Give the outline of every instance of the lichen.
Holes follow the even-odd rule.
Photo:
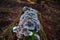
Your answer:
[[[35,9],[32,9],[33,8],[27,7],[27,9],[24,7],[23,12],[25,13],[21,15],[19,23],[16,28],[17,29],[17,31],[16,33],[18,38],[22,38],[24,34],[24,36],[28,36],[29,40],[34,40],[36,36],[35,34],[38,33],[39,30],[40,30],[40,22],[39,23],[38,16],[37,16],[37,11]],[[39,38],[38,40],[40,40]],[[27,17],[28,16],[28,17]],[[38,34],[37,34],[38,35]],[[30,36],[30,37],[29,36]],[[38,38],[38,37],[37,37]],[[30,39],[31,38],[31,39]]]

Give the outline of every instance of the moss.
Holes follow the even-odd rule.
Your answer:
[[[38,33],[33,30],[32,32],[33,34],[34,35],[26,37],[29,39],[27,40],[35,40],[35,38],[34,34],[38,34]]]

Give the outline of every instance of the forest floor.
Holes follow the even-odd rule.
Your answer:
[[[7,34],[8,36],[10,36],[8,40],[11,40],[11,38],[14,38],[11,36],[10,35],[12,35],[12,34],[7,34],[9,31],[7,32],[8,28],[10,30],[10,27],[11,25],[15,25],[16,23],[18,23],[19,20],[19,18],[22,15],[18,13],[22,12],[21,9],[23,6],[29,6],[39,11],[39,12],[41,12],[41,17],[42,17],[43,24],[41,21],[42,25],[43,25],[43,30],[45,31],[46,35],[47,36],[48,40],[54,40],[55,38],[56,40],[60,40],[60,32],[59,32],[60,31],[60,19],[59,19],[60,18],[60,8],[54,5],[52,5],[51,3],[47,2],[47,3],[43,3],[41,5],[40,4],[31,4],[26,2],[21,2],[21,3],[18,3],[18,2],[10,2],[9,0],[8,2],[3,2],[2,4],[0,4],[0,17],[1,19],[0,19],[0,33],[2,33],[2,34],[0,34],[1,35],[7,36],[5,34]],[[2,36],[0,36],[1,38]],[[3,37],[4,39],[6,39]],[[6,14],[6,13],[8,13]],[[6,32],[4,33],[4,32]],[[39,18],[40,18],[40,17]],[[40,19],[41,20],[41,19]],[[11,38],[10,37],[11,37]]]

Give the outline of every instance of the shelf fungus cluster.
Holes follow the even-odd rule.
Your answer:
[[[13,28],[13,32],[15,32],[17,37],[20,38],[24,37],[23,36],[23,35],[28,37],[28,36],[32,37],[33,36],[35,40],[40,40],[40,35],[39,37],[38,32],[40,29],[40,23],[38,19],[37,12],[38,14],[37,10],[34,9],[30,7],[24,6],[26,7],[23,7],[22,11],[23,9],[23,13],[20,18],[19,24],[15,27]]]

